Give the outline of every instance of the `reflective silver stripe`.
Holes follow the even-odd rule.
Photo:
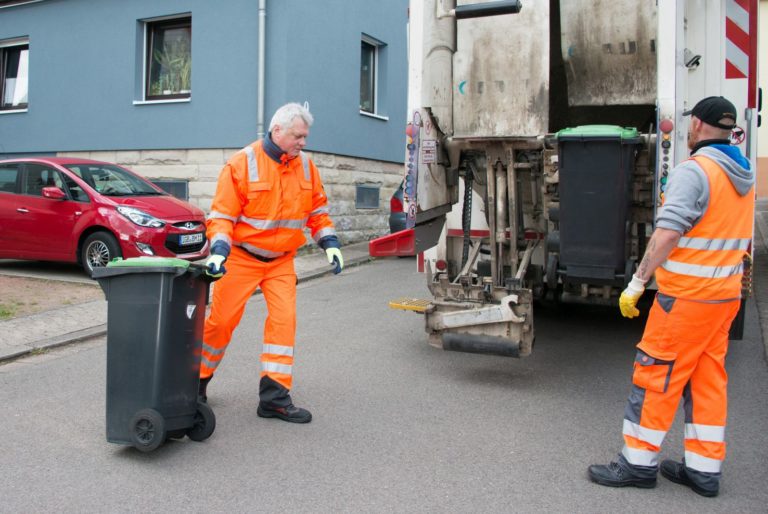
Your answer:
[[[294,353],[294,348],[290,346],[268,344],[264,343],[263,346],[263,353],[266,353],[274,355],[287,356],[293,357]]]
[[[733,266],[708,266],[684,263],[675,261],[667,260],[661,266],[668,271],[679,274],[705,278],[721,278],[728,277],[742,273],[743,269],[743,262]]]
[[[304,170],[304,176],[307,181],[311,181],[310,171],[309,164],[309,160],[305,153],[300,151],[300,155],[302,162]]]
[[[284,228],[301,230],[306,224],[308,218],[300,219],[286,219],[272,220],[252,218],[241,216],[239,221],[241,221],[253,227],[253,228],[265,230],[272,229]]]
[[[281,364],[269,362],[262,362],[262,371],[267,372],[271,372],[292,375],[292,366],[290,365]]]
[[[694,238],[682,237],[678,242],[677,247],[682,248],[686,248],[702,250],[746,250],[751,242],[751,239],[741,239],[737,238],[733,239],[720,239]]]
[[[316,232],[313,236],[314,242],[318,242],[324,237],[332,235],[336,235],[336,231],[332,228],[325,228]]]
[[[234,246],[239,246],[251,253],[257,255],[267,258],[276,258],[285,255],[285,252],[276,252],[263,249],[257,247],[248,243],[240,242],[234,242]]]
[[[685,459],[685,465],[690,468],[698,471],[712,473],[719,473],[721,470],[723,461],[706,457],[691,451],[686,450],[684,453]]]
[[[210,243],[212,247],[216,242],[221,241],[225,242],[226,243],[231,246],[231,237],[226,234],[221,233],[217,233],[211,238]]]
[[[626,419],[623,421],[623,434],[660,447],[665,437],[667,432],[643,427]]]
[[[220,212],[216,211],[211,211],[207,219],[225,219],[230,221],[234,223],[237,222],[237,217],[230,216]]]
[[[220,363],[222,361],[212,361],[208,359],[204,356],[201,356],[201,361],[204,365],[210,369],[216,369]]]
[[[217,349],[203,342],[202,345],[202,349],[210,355],[213,356],[219,355],[224,353],[225,349],[224,348],[220,349]]]
[[[317,209],[316,209],[310,213],[310,217],[322,214],[328,214],[330,209],[326,206],[325,206]]]
[[[249,145],[242,149],[246,154],[247,158],[248,176],[250,182],[258,181],[259,177],[259,172],[257,163],[255,153],[251,145]]]
[[[725,430],[725,426],[719,426],[695,424],[685,424],[685,439],[690,439],[702,441],[719,442],[724,442]]]
[[[654,452],[645,450],[634,449],[625,445],[622,450],[622,454],[630,464],[644,466],[658,466],[658,452]]]

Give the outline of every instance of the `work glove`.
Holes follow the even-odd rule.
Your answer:
[[[344,261],[340,250],[341,249],[337,248],[330,247],[325,249],[326,254],[329,264],[335,265],[333,272],[335,275],[341,272],[344,266]]]
[[[217,254],[211,254],[208,258],[205,263],[206,269],[205,274],[213,278],[220,278],[226,273],[226,269],[223,265],[227,258],[226,256]]]
[[[634,275],[633,275],[632,280],[620,296],[619,305],[622,315],[627,318],[633,318],[639,315],[639,311],[636,307],[637,303],[644,291],[646,282]]]

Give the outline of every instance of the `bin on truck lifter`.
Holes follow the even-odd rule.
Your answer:
[[[98,280],[108,301],[107,346],[106,434],[108,442],[132,445],[141,451],[148,452],[157,448],[168,438],[180,438],[185,435],[196,442],[208,439],[215,429],[215,416],[210,407],[198,400],[199,376],[204,319],[209,290],[209,280],[202,267],[181,259],[149,257],[116,259],[103,268],[94,269],[94,278]]]
[[[635,264],[630,258],[629,250],[631,191],[636,155],[642,140],[636,129],[609,125],[589,125],[563,129],[557,133],[559,172],[559,235],[559,258],[557,272],[565,282],[616,285],[621,286],[632,274]]]

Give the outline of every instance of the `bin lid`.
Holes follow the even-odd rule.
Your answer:
[[[118,258],[114,259],[107,264],[107,268],[124,267],[145,267],[182,268],[185,270],[189,268],[190,262],[186,260],[177,258],[141,256],[139,257],[124,259]]]
[[[632,127],[622,127],[614,125],[584,125],[575,127],[567,128],[558,131],[556,135],[558,139],[573,139],[577,140],[594,139],[620,139],[624,142],[635,143],[639,141],[639,134],[637,129]]]

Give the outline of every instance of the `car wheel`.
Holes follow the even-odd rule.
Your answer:
[[[84,269],[89,276],[93,276],[93,269],[99,267],[105,267],[112,259],[121,257],[122,255],[119,244],[114,236],[106,232],[96,232],[87,237],[82,246],[81,261]]]

